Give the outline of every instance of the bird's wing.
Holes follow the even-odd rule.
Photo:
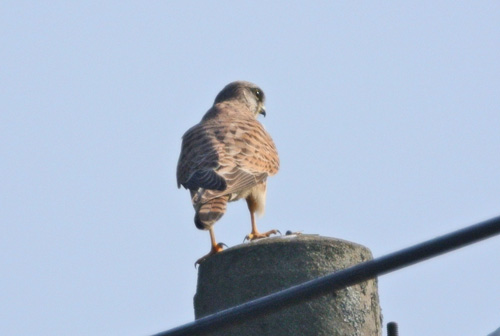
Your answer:
[[[181,185],[188,189],[195,190],[199,188],[212,189],[225,189],[226,187],[224,179],[214,171],[219,168],[220,153],[223,148],[223,144],[218,143],[213,133],[206,129],[201,122],[188,130],[184,135],[182,141],[182,145],[177,167],[177,182],[179,189]]]
[[[235,155],[235,159],[241,168],[255,174],[265,173],[267,175],[271,176],[277,173],[279,169],[279,157],[274,142],[270,136],[259,121],[255,119],[251,119],[241,123],[234,136],[236,145],[238,151]]]
[[[244,118],[236,120],[220,118],[219,120],[200,123],[187,131],[183,138],[182,148],[177,169],[177,184],[192,190],[203,188],[202,202],[224,195],[241,192],[250,188],[265,180],[267,176],[275,174],[279,168],[279,158],[273,141],[260,123],[255,118]]]

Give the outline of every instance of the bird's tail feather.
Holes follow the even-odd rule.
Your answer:
[[[194,221],[198,229],[206,230],[210,227],[224,215],[227,206],[228,196],[223,196],[212,199],[206,203],[202,204],[197,210],[195,216]]]

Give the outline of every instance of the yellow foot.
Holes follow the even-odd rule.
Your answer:
[[[204,261],[211,256],[221,251],[222,251],[224,246],[227,247],[227,245],[223,243],[219,243],[215,245],[214,245],[208,254],[205,255],[197,260],[194,265],[195,265],[195,268]]]
[[[244,242],[247,240],[252,241],[257,239],[266,238],[270,236],[271,234],[275,234],[279,233],[281,236],[281,232],[278,230],[271,230],[265,233],[253,232],[245,236]]]

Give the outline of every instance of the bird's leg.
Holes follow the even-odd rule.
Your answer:
[[[204,261],[209,257],[223,250],[224,245],[225,246],[227,247],[227,245],[223,243],[216,243],[215,235],[214,234],[213,227],[210,227],[209,230],[211,242],[211,248],[210,252],[199,259],[195,262],[195,267],[199,264],[200,264]]]
[[[256,202],[251,198],[247,198],[247,204],[250,212],[251,218],[252,232],[245,237],[244,241],[247,240],[251,241],[254,240],[268,237],[272,234],[276,234],[279,233],[281,234],[279,230],[271,230],[264,233],[260,233],[257,228],[256,224],[255,215],[255,210]]]

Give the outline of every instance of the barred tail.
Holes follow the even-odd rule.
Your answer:
[[[224,196],[212,199],[206,203],[202,204],[196,211],[194,221],[198,229],[207,230],[217,221],[224,215],[227,206],[228,196]]]

